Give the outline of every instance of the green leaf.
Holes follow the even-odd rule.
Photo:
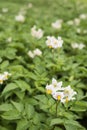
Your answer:
[[[55,127],[54,130],[63,130],[63,129],[59,127]]]
[[[64,117],[68,119],[77,119],[79,117],[77,115],[73,114],[74,113],[67,111],[69,112],[63,112],[63,117]]]
[[[38,96],[34,96],[34,98],[45,104],[46,104],[47,101],[48,103],[48,100],[46,96],[44,95],[36,95]]]
[[[79,106],[80,108],[80,106],[85,107],[87,108],[87,102],[85,101],[76,101],[75,104]]]
[[[44,93],[45,91],[46,90],[42,87],[37,87],[37,90]]]
[[[37,105],[38,103],[38,101],[32,98],[26,97],[25,102],[26,102],[32,105]]]
[[[22,103],[19,103],[12,101],[11,102],[16,109],[20,112],[22,112],[24,108]]]
[[[34,112],[34,107],[31,105],[26,103],[25,107],[25,111],[28,118],[29,119],[33,118],[34,114],[35,110]]]
[[[34,73],[30,72],[29,72],[27,76],[28,77],[34,80],[37,80],[37,77]]]
[[[9,59],[11,59],[11,60],[15,58],[16,54],[16,51],[18,50],[11,48],[7,48],[5,52],[5,55],[4,56]]]
[[[25,119],[21,119],[21,120],[17,122],[17,126],[16,130],[26,130],[28,128],[29,124],[29,122]]]
[[[64,120],[63,122],[63,119],[57,118],[53,119],[52,118],[50,125],[51,126],[59,124],[61,124],[59,125],[63,124]]]
[[[16,110],[14,109],[3,113],[1,116],[3,119],[10,120],[16,120],[21,118],[21,114]]]
[[[33,123],[37,125],[38,124],[40,123],[40,117],[38,113],[35,113],[33,119]]]
[[[67,130],[79,130],[77,127],[69,124],[65,125],[64,125],[66,129]]]
[[[32,130],[39,130],[40,127],[37,125],[32,124],[32,126],[31,124],[29,129]]]
[[[9,61],[5,60],[7,61],[5,61],[0,65],[1,69],[7,69],[8,65],[9,65]]]
[[[17,90],[17,92],[15,89],[14,94],[16,94],[19,99],[22,100],[23,100],[23,99],[25,95],[25,93],[20,91],[21,90]]]
[[[67,126],[68,127],[69,125],[69,129],[71,125],[72,127],[71,128],[75,127],[74,128],[74,129],[71,130],[77,129],[75,130],[79,129],[78,130],[83,128],[83,129],[84,130],[84,129],[85,128],[81,126],[77,121],[71,120],[65,120],[64,122],[65,128]]]
[[[15,83],[11,83],[7,85],[4,89],[2,93],[3,96],[5,94],[18,88],[18,87]]]
[[[44,95],[38,95],[33,97],[39,102],[39,105],[40,109],[47,112],[48,110],[49,107],[50,109],[50,104],[48,98]]]
[[[26,77],[27,73],[28,75],[28,70],[26,69],[21,65],[20,65],[16,64],[18,65],[13,65],[9,67],[9,71],[11,71],[13,76],[13,79],[18,79],[18,77]]]
[[[78,112],[85,111],[86,111],[87,107],[87,102],[85,101],[76,101],[70,109],[70,110]]]
[[[0,111],[9,111],[13,109],[13,106],[11,104],[7,103],[2,103],[4,104],[0,105]]]
[[[0,126],[0,130],[9,130],[7,128]]]
[[[23,92],[27,90],[27,92],[28,90],[31,94],[32,90],[29,84],[28,85],[25,81],[19,80],[15,81],[15,82],[17,85]]]

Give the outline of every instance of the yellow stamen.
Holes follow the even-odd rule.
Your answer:
[[[52,94],[52,90],[48,90],[50,89],[46,90],[47,95],[48,94]]]
[[[1,85],[3,82],[3,80],[0,80]]]
[[[8,75],[5,75],[5,78],[8,79]]]
[[[69,99],[68,101],[68,97],[66,97],[66,101],[64,102],[68,103]]]
[[[55,41],[54,44],[57,44],[57,41]]]
[[[69,94],[69,91],[67,90],[64,91],[65,94]]]
[[[60,94],[59,96],[58,94],[57,99],[60,100],[61,98]]]
[[[54,87],[57,87],[57,84],[55,82]]]
[[[50,48],[52,48],[51,44],[49,47]]]

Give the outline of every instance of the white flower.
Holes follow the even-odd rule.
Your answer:
[[[4,72],[3,77],[4,80],[6,80],[10,77],[8,76],[11,76],[11,74],[7,72]]]
[[[87,32],[87,30],[84,30],[83,33],[86,34]]]
[[[42,55],[42,53],[40,49],[36,48],[33,52],[35,56],[36,55],[38,56]]]
[[[81,33],[81,29],[79,28],[78,27],[76,31],[78,32],[76,33]]]
[[[74,21],[74,23],[77,27],[80,23],[80,19],[79,18],[75,18]]]
[[[33,4],[32,6],[32,3],[29,3],[28,6],[28,8],[32,8]]]
[[[79,44],[79,49],[82,49],[86,46],[82,43]]]
[[[79,18],[75,18],[74,20],[67,21],[67,24],[70,25],[74,25],[78,26],[80,23],[80,19]]]
[[[57,81],[56,79],[52,78],[52,84],[50,84],[54,87],[55,91],[59,90],[63,90],[61,86],[62,86],[62,81],[58,82]]]
[[[43,37],[43,33],[44,33],[42,29],[40,29],[36,30],[36,26],[33,26],[31,29],[31,35],[36,38],[39,39],[41,39]]]
[[[63,101],[61,100],[65,97],[64,96],[63,92],[56,92],[52,94],[53,98],[59,101]]]
[[[78,43],[72,43],[71,45],[73,49],[79,48],[78,47]]]
[[[55,88],[56,88],[58,83],[56,79],[54,78],[52,78],[52,84],[54,87]],[[62,85],[62,81],[60,86],[59,84],[60,88]]]
[[[26,13],[26,9],[27,8],[23,7],[20,9],[18,14],[24,16],[27,12]]]
[[[57,80],[53,78],[52,81],[52,82],[49,86],[47,83],[46,88],[46,90],[48,94],[53,94],[58,91],[60,90],[61,91],[64,89],[60,86],[62,86],[62,81],[58,82],[57,81]]]
[[[2,73],[4,74],[0,74],[0,84],[4,84],[2,83],[9,78],[10,75],[11,77],[11,74],[7,72]]]
[[[34,54],[32,51],[29,51],[28,54],[29,57],[34,58],[35,55]]]
[[[58,37],[57,39],[53,36],[48,36],[46,41],[46,45],[50,47],[48,48],[55,48],[53,49],[60,48],[61,48],[63,43],[63,41],[61,37]]]
[[[25,14],[27,13],[26,10],[20,10],[19,12],[19,16],[20,15],[24,17]],[[25,22],[25,17],[24,20]]]
[[[48,36],[46,41],[46,45],[50,47],[51,48],[53,48],[53,45],[55,38],[54,36]]]
[[[60,101],[60,102],[65,103],[72,100],[75,100],[75,95],[77,94],[70,86],[66,86],[68,87],[63,88],[63,91],[59,91],[52,94],[53,98]]]
[[[82,49],[86,46],[82,43],[77,44],[79,43],[72,43],[71,45],[73,49],[77,49],[77,48],[81,50]]]
[[[76,98],[74,97],[77,93],[69,86],[68,86],[64,88],[64,98],[66,102],[71,101],[69,100],[74,100]]]
[[[32,58],[36,57],[34,56],[38,56],[42,55],[42,53],[40,49],[36,48],[35,50],[31,51],[28,52],[28,55]]]
[[[58,48],[61,48],[63,43],[63,41],[61,37],[58,37],[57,41],[58,39]]]
[[[85,20],[87,18],[87,14],[80,14],[79,18],[80,16],[80,20],[81,19]]]
[[[46,87],[46,91],[48,95],[49,94],[55,93],[55,90],[53,85],[52,84],[48,85],[47,83]]]
[[[63,20],[61,19],[58,20],[52,23],[52,27],[55,29],[61,29]]]
[[[8,43],[12,42],[12,37],[8,37],[7,42],[10,42]]]
[[[2,8],[2,12],[5,13],[9,12],[8,11],[8,8]]]
[[[65,103],[69,101],[71,101],[75,99],[75,95],[78,93],[74,91],[70,86],[64,87],[62,87],[62,80],[61,82],[57,82],[57,80],[53,78],[52,81],[52,82],[49,86],[47,83],[46,88],[46,90],[47,94],[51,94],[54,99],[60,101],[61,103]]]
[[[68,21],[67,22],[68,25],[73,25],[74,24],[72,20]]]
[[[25,17],[21,14],[20,14],[16,16],[15,15],[15,20],[19,22],[24,22],[25,21]]]
[[[0,84],[3,84],[4,80],[4,77],[1,73],[0,75]]]

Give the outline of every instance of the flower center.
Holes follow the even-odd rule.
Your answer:
[[[69,99],[68,101],[68,97],[67,96],[65,102],[68,103]]]
[[[57,100],[60,100],[61,98],[61,96],[59,94],[57,97]]]
[[[3,80],[0,80],[1,85],[3,82]]]
[[[5,75],[5,78],[8,79],[8,75]]]
[[[46,90],[47,94],[52,94],[52,90],[48,90],[50,89]]]
[[[64,92],[65,95],[68,95],[69,93],[68,89],[67,91],[66,89]]]
[[[57,87],[57,85],[58,84],[54,83],[54,87]]]
[[[51,44],[49,47],[50,48],[52,48]]]
[[[55,41],[54,44],[57,44],[57,41]]]

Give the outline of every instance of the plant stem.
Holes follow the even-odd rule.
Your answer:
[[[58,114],[58,110],[57,112],[59,102],[57,100],[56,105],[56,118]]]

